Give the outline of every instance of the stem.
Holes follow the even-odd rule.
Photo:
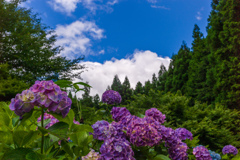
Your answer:
[[[44,134],[42,132],[42,136],[41,149],[41,154],[43,154],[43,150],[44,140]],[[44,117],[44,108],[42,108],[42,112],[41,121],[41,127],[44,127],[43,123]]]

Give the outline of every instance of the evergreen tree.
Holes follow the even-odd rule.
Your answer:
[[[131,100],[132,96],[132,91],[128,77],[126,76],[124,81],[122,85],[122,93],[121,97],[122,95],[122,100],[121,104],[125,105],[126,104],[130,101],[128,100]]]
[[[144,93],[142,83],[139,81],[138,81],[135,88],[134,93],[135,95],[139,94],[143,94]]]
[[[158,90],[164,91],[165,90],[165,86],[167,78],[167,72],[165,66],[162,64],[161,63],[160,69],[158,73],[158,84],[157,82],[158,85],[157,86]]]
[[[158,82],[155,72],[152,76],[152,84],[151,88],[154,90],[158,89],[157,88]]]
[[[81,102],[82,106],[91,107],[95,106],[94,105],[93,102],[93,98],[94,97],[90,96],[90,87],[84,86],[84,93],[82,94],[82,98]]]
[[[121,82],[118,77],[118,75],[115,75],[113,81],[113,82],[111,86],[111,90],[113,90],[119,92],[122,97],[122,86]]]
[[[169,65],[168,71],[166,73],[166,77],[167,77],[164,88],[165,92],[166,93],[171,91],[173,87],[173,83],[172,85],[173,79],[173,72],[174,70],[173,65],[176,55],[173,55]]]
[[[147,82],[146,80],[144,87],[143,88],[145,96],[146,95],[148,95],[150,90],[151,90],[151,83],[149,79]]]
[[[189,63],[191,59],[191,54],[190,50],[187,46],[185,42],[183,42],[183,43],[181,46],[180,50],[179,50],[177,55],[175,55],[175,58],[173,62],[174,69],[173,72],[173,77],[172,86],[173,84],[172,92],[177,92],[179,89],[184,95],[186,91],[186,83],[188,80],[188,73]]]
[[[99,106],[100,98],[98,94],[96,94],[93,98],[94,107],[98,109],[99,109]]]

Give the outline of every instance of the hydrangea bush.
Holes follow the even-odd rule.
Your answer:
[[[184,128],[179,128],[175,129],[164,126],[166,119],[166,115],[162,113],[156,108],[149,108],[141,118],[131,114],[125,107],[120,107],[114,106],[121,102],[121,96],[118,92],[111,90],[104,92],[102,96],[102,101],[111,107],[111,114],[113,121],[100,120],[91,126],[81,124],[75,120],[73,111],[71,109],[72,100],[68,97],[66,92],[61,90],[61,88],[52,81],[36,81],[34,85],[12,99],[9,108],[9,112],[5,107],[4,112],[7,112],[10,117],[15,117],[9,113],[13,112],[20,117],[18,121],[16,116],[12,122],[5,123],[13,126],[8,128],[14,140],[10,142],[14,144],[14,149],[10,148],[6,148],[6,153],[0,158],[5,159],[11,159],[12,155],[30,160],[37,159],[59,159],[88,160],[152,160],[185,160],[189,159],[204,160],[220,160],[221,156],[213,151],[209,150],[203,146],[197,146],[192,149],[187,145],[189,141],[194,139],[193,134],[188,130]],[[223,155],[227,155],[228,159],[233,156],[238,154],[238,149],[231,145],[226,145],[222,151]]]

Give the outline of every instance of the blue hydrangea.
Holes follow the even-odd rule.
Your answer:
[[[221,160],[221,158],[220,154],[217,153],[213,151],[209,150],[210,155],[212,158],[212,160]]]

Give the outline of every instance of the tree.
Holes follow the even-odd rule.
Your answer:
[[[121,104],[123,104],[123,105],[127,104],[130,99],[131,101],[132,95],[132,91],[128,77],[126,76],[122,85],[122,93],[121,97],[122,95],[122,100]]]
[[[175,55],[175,58],[173,62],[174,69],[173,72],[173,79],[172,83],[173,87],[172,90],[173,92],[177,92],[179,89],[184,95],[186,91],[186,83],[188,80],[188,71],[189,63],[191,58],[191,54],[190,50],[187,46],[185,42],[183,42],[183,43],[181,46],[180,50],[179,50],[177,55]]]
[[[139,94],[143,94],[144,93],[142,83],[139,81],[138,81],[135,88],[134,93],[135,95]]]
[[[151,90],[151,83],[148,79],[148,81],[146,81],[144,87],[143,86],[144,94],[147,95],[148,95],[150,90]]]
[[[150,87],[154,90],[158,89],[157,88],[158,83],[157,78],[155,72],[152,76],[152,87]]]
[[[118,75],[115,75],[111,86],[111,90],[113,90],[119,92],[122,97],[122,86],[121,82],[118,77]]]
[[[57,79],[61,78],[70,79],[79,76],[79,72],[70,76],[71,70],[82,69],[82,66],[78,66],[78,62],[84,58],[82,56],[76,59],[69,60],[65,57],[58,56],[63,48],[57,46],[57,48],[54,44],[56,40],[56,36],[53,30],[49,30],[49,27],[47,27],[41,23],[41,19],[29,9],[19,7],[20,0],[14,0],[10,3],[6,3],[5,1],[1,1],[0,6],[0,15],[1,13],[0,22],[0,64],[9,64],[9,73],[13,76],[24,81],[25,82],[31,84],[36,80],[51,79]]]
[[[167,77],[167,72],[165,66],[162,64],[161,63],[160,69],[158,73],[158,86],[157,84],[158,90],[164,91],[165,87],[165,85]]]

